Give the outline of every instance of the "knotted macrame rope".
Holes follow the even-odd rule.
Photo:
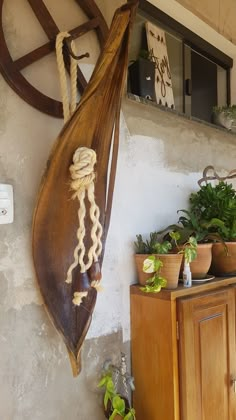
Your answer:
[[[79,200],[79,209],[78,213],[79,227],[77,231],[77,235],[78,243],[74,250],[74,260],[67,272],[66,283],[72,284],[72,273],[79,263],[81,273],[85,273],[91,266],[93,262],[97,262],[102,250],[102,244],[101,239],[103,231],[99,221],[100,211],[95,201],[94,188],[94,183],[95,177],[94,166],[96,162],[96,154],[94,150],[84,147],[80,147],[75,152],[73,156],[73,164],[69,167],[72,179],[71,186],[73,193],[72,198]],[[56,44],[56,51],[60,82],[63,107],[64,121],[65,123],[76,109],[77,83],[77,61],[72,57],[70,57],[71,103],[69,103],[66,74],[63,52],[63,45],[64,39],[72,36],[67,32],[62,32],[57,35]],[[86,251],[84,241],[86,233],[85,224],[86,209],[85,202],[86,194],[90,205],[90,218],[92,222],[91,239],[92,243],[87,256],[87,262],[85,262],[85,257]],[[87,296],[87,291],[75,292],[72,302],[79,307],[83,298]],[[92,281],[91,286],[99,290],[100,286],[98,281]],[[72,40],[71,45],[72,52],[76,55],[74,42]]]
[[[74,261],[68,269],[66,283],[72,283],[72,270],[79,264],[81,269],[81,273],[85,273],[91,266],[93,262],[97,262],[102,250],[102,245],[101,241],[102,233],[102,227],[99,221],[100,211],[95,201],[94,190],[94,181],[95,177],[94,166],[96,162],[96,153],[91,149],[85,147],[81,147],[76,150],[73,157],[73,163],[70,167],[70,171],[72,180],[71,184],[71,188],[74,192],[72,197],[73,199],[77,198],[80,204],[78,213],[79,225],[77,232],[78,243],[74,251]],[[90,204],[90,218],[92,222],[91,236],[92,244],[88,252],[87,260],[86,264],[84,259],[86,250],[84,244],[84,240],[86,232],[85,227],[85,220],[86,212],[85,201],[86,193]]]
[[[61,32],[57,35],[56,42],[56,50],[57,64],[59,73],[61,93],[62,98],[63,108],[64,122],[67,122],[70,117],[76,108],[77,88],[77,61],[70,55],[70,81],[71,97],[71,101],[69,104],[69,99],[65,66],[63,54],[63,45],[64,39],[71,37],[71,35],[67,32]],[[75,45],[72,39],[71,46],[72,52],[76,55]]]

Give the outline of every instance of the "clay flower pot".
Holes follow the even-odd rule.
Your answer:
[[[225,276],[236,275],[236,242],[226,242],[225,245],[226,245],[228,249],[228,253],[225,252],[225,249],[224,244],[220,243],[215,243],[213,244],[212,253],[212,260],[211,273],[217,276]]]
[[[167,281],[166,289],[173,289],[177,288],[179,279],[181,263],[182,263],[183,255],[181,254],[154,254],[162,261],[163,265],[163,266],[160,273]]]
[[[192,262],[190,264],[190,269],[192,274],[192,278],[195,279],[202,279],[206,278],[206,276],[210,268],[212,260],[212,243],[207,243],[203,244],[197,244],[197,255],[196,259]],[[183,274],[184,264],[184,260],[181,267],[181,278]]]
[[[152,277],[152,274],[143,272],[143,264],[144,260],[150,256],[149,254],[135,254],[135,263],[138,277],[138,281],[140,285],[145,286],[147,280],[151,277]]]
[[[177,288],[178,284],[179,277],[181,264],[183,256],[182,254],[153,254],[161,260],[163,264],[160,274],[167,280],[167,284],[166,289],[172,289]],[[135,259],[138,277],[139,284],[145,285],[147,280],[152,276],[152,274],[143,272],[143,261],[151,255],[143,254],[136,254]]]

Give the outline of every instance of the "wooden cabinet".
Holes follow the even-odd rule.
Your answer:
[[[216,279],[211,282],[194,286],[189,289],[181,287],[173,291],[164,290],[157,294],[145,294],[141,292],[138,286],[131,286],[131,328],[132,372],[135,379],[134,405],[138,420],[236,420],[236,324],[235,320],[236,284],[236,278]]]

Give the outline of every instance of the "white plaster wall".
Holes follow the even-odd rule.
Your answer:
[[[206,164],[214,164],[219,171],[231,170],[235,165],[236,158],[235,137],[218,130],[194,123],[156,109],[124,100],[121,124],[120,148],[111,224],[107,240],[103,271],[103,291],[99,295],[88,337],[85,357],[87,361],[86,370],[77,381],[72,379],[68,360],[63,344],[48,321],[36,284],[31,255],[31,221],[39,184],[52,145],[62,126],[62,122],[39,112],[20,99],[0,76],[0,182],[13,183],[15,199],[15,220],[12,225],[0,226],[0,389],[0,418],[4,420],[61,420],[66,417],[70,420],[93,420],[93,414],[98,407],[96,380],[89,381],[89,376],[93,377],[97,366],[101,367],[105,349],[114,353],[120,338],[120,330],[123,330],[123,341],[129,340],[129,285],[136,281],[133,259],[133,242],[137,233],[146,234],[176,220],[176,210],[186,206],[189,193],[197,187],[196,182]],[[45,36],[37,25],[25,0],[4,0],[4,24],[7,29],[7,41],[13,57],[17,57],[45,41]],[[23,72],[30,81],[55,98],[60,97],[55,62],[52,56]],[[48,7],[56,6],[62,30],[69,26],[67,19],[71,18],[70,24],[74,26],[76,13],[73,8],[73,0],[62,1],[46,0]],[[92,35],[80,45],[82,51],[87,50],[94,52],[89,59],[85,59],[82,64],[87,76],[91,73],[98,49],[95,39]],[[107,0],[98,0],[107,20],[111,20],[113,7],[123,2],[118,0],[111,3]],[[169,0],[171,14],[185,15],[179,5]],[[105,345],[98,337],[111,334],[117,331],[118,335],[112,335]],[[156,1],[156,5],[166,11],[166,2]],[[101,410],[96,419],[103,418]],[[205,29],[209,37],[212,30]]]
[[[200,124],[161,110],[125,99],[123,103],[123,117],[121,121],[121,131],[119,156],[111,222],[106,247],[103,270],[103,292],[99,294],[94,316],[94,321],[89,332],[89,336],[106,333],[122,325],[124,340],[129,340],[130,336],[129,303],[129,284],[137,282],[133,258],[133,243],[138,233],[147,235],[154,230],[159,230],[170,224],[178,221],[177,209],[187,208],[189,194],[198,189],[197,181],[201,178],[203,169],[208,165],[214,165],[218,172],[225,174],[236,166],[236,137],[223,131]]]

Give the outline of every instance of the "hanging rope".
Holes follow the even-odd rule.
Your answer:
[[[63,54],[63,44],[65,39],[72,36],[67,32],[61,32],[57,35],[56,42],[56,50],[57,64],[59,73],[60,85],[62,100],[63,108],[64,122],[66,123],[76,108],[77,86],[77,60],[70,55],[70,79],[71,99],[71,103],[69,103],[69,99],[67,83],[66,72]],[[75,45],[73,39],[71,42],[71,48],[75,56],[76,54]]]
[[[78,217],[79,223],[79,227],[77,231],[77,235],[78,243],[74,250],[74,260],[67,272],[66,283],[72,284],[72,272],[79,264],[81,273],[85,273],[90,268],[92,264],[97,262],[102,250],[102,244],[101,239],[103,231],[99,221],[100,211],[95,201],[94,188],[94,183],[95,177],[94,166],[97,160],[95,150],[84,147],[79,147],[75,152],[73,156],[73,163],[69,168],[72,180],[71,187],[73,193],[72,199],[78,199],[79,203]],[[71,105],[69,103],[66,74],[63,53],[63,45],[64,39],[70,37],[69,32],[62,32],[57,35],[56,44],[56,51],[60,82],[63,106],[64,122],[68,120],[76,108],[77,85],[77,60],[70,56],[71,63],[70,66],[71,92]],[[85,224],[86,210],[85,201],[86,195],[90,204],[90,218],[92,222],[91,234],[91,245],[87,255],[87,263],[85,260],[86,249],[84,243],[86,232]],[[72,303],[79,306],[83,298],[87,296],[88,291],[75,291]],[[93,280],[90,286],[100,290],[99,281]],[[71,45],[72,52],[76,56],[75,46],[72,40]]]

